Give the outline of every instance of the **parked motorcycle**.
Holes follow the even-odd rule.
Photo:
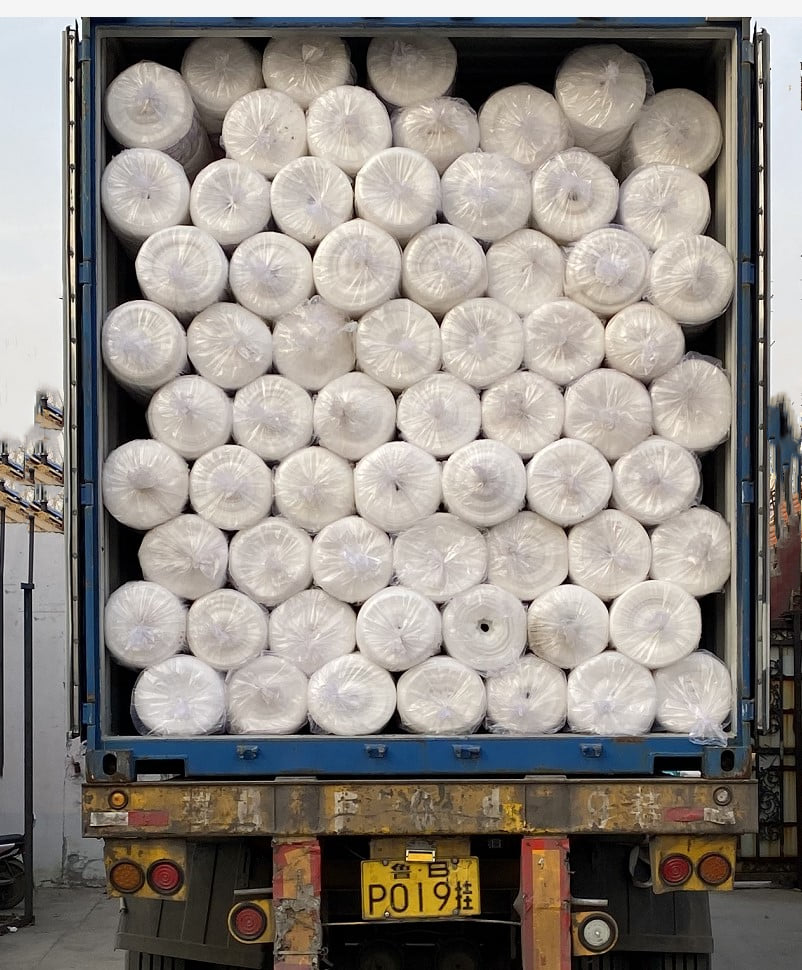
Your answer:
[[[0,835],[0,910],[8,910],[18,905],[25,898],[25,872],[22,855],[24,843],[24,836],[19,834]]]

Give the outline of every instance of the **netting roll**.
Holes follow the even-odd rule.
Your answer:
[[[709,191],[703,179],[693,171],[680,166],[654,163],[642,166],[632,173],[620,186],[619,218],[624,228],[634,233],[653,251],[677,236],[703,233],[709,222],[711,213]]]
[[[487,566],[487,548],[484,536],[476,529],[449,513],[436,513],[398,535],[393,546],[393,567],[399,583],[416,591],[438,603],[443,602],[481,582],[485,577]]]
[[[225,113],[238,98],[264,86],[259,54],[253,46],[240,38],[200,37],[190,42],[182,58],[181,73],[189,89],[202,122],[209,133],[217,135],[221,134]]]
[[[309,682],[308,707],[313,730],[341,736],[357,736],[374,734],[382,730],[393,715],[396,704],[396,688],[392,676],[386,671],[359,654],[350,654],[330,661],[312,675]]]
[[[486,537],[488,558],[487,577],[490,583],[506,590],[522,600],[531,601],[545,591],[562,583],[568,573],[568,553],[567,538],[563,529],[533,512],[523,511],[490,529]]]
[[[131,395],[145,400],[155,391],[187,370],[187,342],[184,328],[170,311],[151,301],[133,300],[122,304],[112,310],[104,320],[101,339],[101,348],[104,363],[113,376]]]
[[[274,485],[276,506],[280,514],[293,524],[313,533],[336,520],[354,513],[354,497],[353,474],[350,464],[343,458],[322,447],[305,447],[288,455],[276,468]]]
[[[194,600],[225,585],[228,556],[228,545],[223,532],[195,514],[183,514],[145,533],[139,548],[138,557],[143,577],[146,581],[160,584],[184,599]]]
[[[304,109],[308,108],[315,98],[332,88],[351,83],[353,79],[353,70],[348,47],[342,39],[323,32],[304,31],[278,35],[270,38],[265,48],[262,61],[262,73],[266,87],[286,93]]]
[[[702,630],[701,611],[697,600],[678,586],[668,582],[649,580],[628,588],[613,601],[610,607],[610,643],[618,652],[651,669],[665,667],[692,653],[698,646]]]
[[[559,385],[566,385],[599,366],[604,358],[605,348],[605,333],[603,324],[591,310],[568,298],[561,298],[541,305],[523,318],[524,342],[524,363],[527,369],[541,375]]]
[[[568,537],[569,574],[571,582],[590,590],[603,600],[613,599],[648,576],[651,558],[651,544],[645,529],[633,518],[617,510],[605,509],[587,521],[575,525],[570,531]]]
[[[618,206],[619,196],[618,181],[605,163],[582,148],[571,148],[549,158],[533,173],[532,188],[533,222],[542,231],[558,242],[569,243],[612,222]]]
[[[598,449],[609,460],[617,459],[645,440],[652,433],[652,409],[648,392],[642,383],[627,375],[611,369],[604,368],[592,371],[582,376],[565,391],[565,407],[563,431],[566,436],[585,441]]]
[[[506,305],[521,316],[545,303],[561,297],[563,293],[564,257],[562,251],[552,239],[537,230],[524,228],[516,231],[490,246],[486,255],[488,276],[487,295]]]
[[[270,615],[269,638],[270,652],[296,664],[308,677],[333,659],[352,653],[356,647],[355,630],[356,617],[352,608],[319,589],[308,589],[295,594],[277,606]]]
[[[236,445],[223,445],[207,452],[194,462],[189,478],[189,493],[192,506],[197,513],[217,527],[227,531],[237,531],[254,525],[269,514],[273,497],[272,474],[261,458],[246,448]]]
[[[414,33],[375,37],[370,42],[367,53],[367,72],[370,85],[385,102],[397,106],[406,106],[442,96],[449,92],[454,82],[457,66],[457,52],[450,40],[445,37],[420,31]]]
[[[568,703],[567,711],[568,723],[572,732],[618,736],[635,736],[647,733],[653,725],[657,706],[657,697],[654,679],[649,670],[615,651],[607,651],[585,661],[571,671],[568,677],[567,697]]]
[[[556,385],[539,375],[523,371],[517,371],[509,376],[491,385],[482,396],[482,426],[485,437],[499,441],[511,448],[524,458],[529,458],[543,447],[560,437],[564,416],[564,402],[563,397]]]
[[[604,332],[606,362],[611,367],[641,381],[648,383],[660,376],[680,361],[685,351],[685,341],[682,329],[676,321],[664,311],[650,303],[640,302],[631,305],[618,312],[608,322]]]
[[[140,581],[124,583],[110,595],[104,610],[104,640],[106,649],[119,663],[132,668],[146,668],[182,651],[186,643],[186,630],[187,608],[176,595],[158,584]]]
[[[357,174],[354,187],[355,208],[358,216],[382,228],[403,245],[416,233],[436,222],[440,201],[440,177],[432,163],[419,152],[400,147],[393,147],[377,153],[365,163]]]
[[[264,375],[239,390],[234,398],[232,434],[235,442],[246,447],[267,461],[278,461],[310,443],[313,430],[313,407],[311,398],[305,390],[290,380],[279,375]]]
[[[378,152],[391,147],[392,143],[392,129],[386,108],[372,92],[360,87],[337,86],[323,93],[310,104],[306,116],[306,125],[309,154],[329,160],[349,176],[354,177],[367,160]]]
[[[731,568],[731,539],[729,526],[722,516],[708,508],[691,508],[661,524],[651,534],[652,550],[651,576],[655,579],[668,581],[676,584],[692,595],[699,597],[722,590],[729,577]]]
[[[261,317],[274,320],[291,311],[314,293],[312,259],[307,249],[299,242],[281,233],[262,232],[248,238],[238,246],[232,255],[229,274],[231,289],[237,302]]]
[[[216,733],[224,729],[226,714],[226,702],[224,682],[221,674],[195,657],[178,655],[147,668],[139,676],[132,692],[132,715],[140,733],[161,736],[186,737]]]
[[[484,388],[515,371],[521,364],[523,353],[523,331],[519,316],[506,305],[490,298],[475,298],[459,304],[445,314],[441,327],[442,353],[444,369],[474,387]]]
[[[505,155],[521,165],[529,173],[533,172],[548,158],[573,144],[573,137],[565,114],[551,94],[530,84],[518,84],[498,90],[490,96],[478,112],[481,151]]]
[[[287,598],[309,586],[312,576],[310,560],[312,541],[307,533],[280,518],[268,518],[255,526],[239,532],[232,537],[229,553],[229,574],[235,586],[256,601],[268,607],[276,606]]]
[[[647,439],[620,458],[613,466],[613,482],[612,501],[615,506],[647,526],[656,525],[697,503],[701,492],[701,479],[698,458],[682,446],[654,435]]]
[[[404,671],[424,661],[440,651],[442,636],[440,612],[433,602],[413,590],[398,586],[391,586],[377,592],[366,601],[359,610],[356,623],[356,641],[361,653],[376,664],[392,672]]]
[[[187,618],[187,643],[192,654],[216,670],[225,671],[232,670],[262,654],[267,648],[268,620],[266,611],[244,594],[232,589],[220,589],[199,598],[191,605]]]
[[[355,333],[355,348],[357,362],[361,370],[393,391],[401,391],[438,370],[441,362],[441,339],[440,328],[430,312],[409,299],[390,300],[361,317]]]
[[[177,378],[160,388],[152,397],[146,413],[148,427],[152,437],[170,446],[183,457],[189,460],[195,459],[211,449],[227,443],[231,435],[232,423],[232,403],[223,390],[202,377],[195,375],[186,375]]]
[[[563,671],[536,657],[528,656],[522,658],[509,670],[488,678],[486,683],[487,697],[487,720],[489,730],[494,733],[524,735],[550,734],[560,730],[565,725],[567,705],[567,680]]]
[[[731,303],[735,284],[735,273],[733,260],[726,248],[706,235],[685,235],[662,244],[652,258],[649,273],[648,295],[650,300],[685,326],[691,328],[701,327],[720,316]]]
[[[397,408],[397,427],[404,439],[439,458],[445,458],[477,437],[481,426],[481,403],[478,393],[466,383],[449,374],[437,373],[423,379],[404,391],[399,398]]]
[[[317,585],[340,600],[351,603],[362,603],[390,582],[393,567],[390,540],[384,532],[358,516],[349,516],[338,520],[324,527],[314,539],[311,560],[314,580]]]
[[[260,174],[248,166],[233,159],[224,158],[211,163],[199,173],[192,185],[189,208],[193,224],[211,235],[222,246],[231,249],[247,238],[265,230],[270,218],[270,183]]]
[[[367,375],[355,372],[334,379],[320,390],[314,404],[314,433],[322,446],[352,461],[357,461],[392,438],[395,432],[396,410],[395,400],[390,390]]]
[[[531,210],[531,193],[530,180],[524,168],[504,154],[477,152],[460,156],[442,175],[442,211],[447,222],[480,240],[494,242],[527,225]]]
[[[569,526],[589,519],[607,506],[612,488],[612,471],[604,456],[593,446],[575,439],[561,438],[537,452],[527,465],[527,501],[529,508],[560,526]]]
[[[698,651],[674,664],[654,672],[657,695],[657,723],[660,728],[675,733],[688,734],[691,740],[701,744],[726,746],[726,735],[723,726],[732,715],[734,692],[732,677],[726,665],[712,654],[705,651]]]
[[[194,318],[187,331],[188,355],[196,371],[202,376],[226,390],[238,390],[264,374],[270,369],[272,358],[272,337],[269,329],[262,319],[245,308],[233,303],[217,303],[205,309]]]
[[[102,475],[102,491],[103,503],[110,515],[122,524],[134,529],[148,530],[173,518],[182,512],[188,500],[189,473],[186,461],[167,445],[150,439],[139,439],[127,442],[110,452],[103,464]]]
[[[314,296],[278,319],[273,329],[273,356],[275,368],[283,375],[309,391],[316,391],[332,380],[351,371],[355,361],[352,325],[345,313],[337,309],[318,296]]]
[[[480,132],[476,111],[463,99],[442,97],[425,100],[400,109],[393,113],[391,120],[393,135],[393,144],[420,152],[432,162],[440,175],[461,155],[475,151],[479,148]]]
[[[279,657],[265,655],[254,659],[245,664],[229,677],[226,684],[226,692],[229,728],[235,734],[285,735],[297,733],[307,722],[307,700],[308,682],[306,677],[296,665]]]
[[[356,508],[361,516],[387,533],[395,533],[410,527],[420,520],[436,512],[440,505],[442,495],[440,465],[432,455],[407,442],[393,441],[382,445],[364,456],[355,467],[353,477]]]
[[[494,526],[516,514],[524,504],[527,484],[526,471],[520,456],[501,442],[481,438],[455,451],[443,465],[442,484],[444,503],[448,511],[474,526],[481,527]]]
[[[486,713],[487,703],[485,684],[477,672],[450,657],[434,656],[401,674],[397,686],[398,712],[404,727],[413,733],[435,735],[453,735],[470,734],[480,726]]]
[[[487,267],[485,254],[479,243],[468,234],[455,226],[439,224],[420,231],[404,248],[402,259],[401,290],[404,296],[424,307],[440,319],[449,310],[462,301],[483,295],[488,285]]]
[[[587,234],[572,246],[566,261],[564,288],[566,295],[604,317],[609,317],[625,307],[641,299],[649,282],[650,259],[649,252],[637,236],[618,227],[608,227],[595,230]]]
[[[655,432],[693,451],[702,452],[710,450],[725,440],[729,433],[732,413],[732,393],[727,375],[717,364],[703,358],[688,356],[653,382],[650,388]]]
[[[333,229],[353,218],[353,189],[349,178],[332,162],[312,156],[304,156],[285,165],[275,177],[271,186],[271,202],[273,218],[281,231],[309,247],[314,247]]]
[[[559,668],[572,669],[586,660],[603,652],[607,648],[609,637],[609,614],[606,606],[594,593],[582,587],[571,584],[563,584],[546,591],[533,600],[528,609],[528,640],[530,651]]]
[[[226,112],[222,126],[221,144],[225,149],[227,156],[245,164],[271,180],[284,165],[307,153],[307,133],[304,112],[291,98],[279,91],[262,88],[246,94],[237,99]]]

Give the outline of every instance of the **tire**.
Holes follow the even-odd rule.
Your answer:
[[[5,884],[0,886],[0,910],[9,910],[21,903],[25,896],[25,877],[24,866],[18,859],[12,858],[0,863],[0,878]]]

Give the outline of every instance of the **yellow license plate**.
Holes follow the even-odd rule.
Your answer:
[[[412,862],[385,860],[363,861],[361,870],[363,919],[378,919],[451,918],[478,915],[481,911],[480,907],[478,858],[473,857],[435,862]]]

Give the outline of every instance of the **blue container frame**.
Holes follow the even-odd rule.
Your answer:
[[[755,542],[754,505],[745,495],[745,484],[754,481],[756,384],[757,378],[753,353],[754,301],[753,183],[752,166],[755,103],[753,64],[742,56],[738,80],[738,202],[736,299],[738,408],[735,418],[736,449],[738,598],[742,610],[740,632],[740,702],[728,748],[700,746],[683,737],[659,733],[631,738],[562,734],[529,738],[488,735],[435,738],[401,735],[349,738],[316,735],[283,737],[215,736],[185,739],[104,735],[102,728],[100,534],[102,511],[97,487],[102,456],[98,453],[99,375],[96,322],[98,306],[95,247],[98,236],[96,129],[101,117],[95,99],[97,45],[104,29],[137,29],[174,31],[235,28],[241,31],[322,26],[375,33],[390,28],[457,28],[461,31],[500,28],[691,28],[709,25],[704,18],[88,18],[84,23],[78,58],[85,64],[81,109],[80,219],[82,246],[79,265],[80,335],[78,371],[82,446],[78,457],[80,481],[81,635],[86,651],[83,715],[90,761],[97,780],[103,780],[104,755],[118,753],[118,762],[130,765],[132,780],[138,769],[157,773],[164,762],[188,778],[264,779],[282,775],[332,777],[475,777],[544,774],[609,777],[650,776],[667,766],[701,769],[703,777],[738,777],[750,771],[750,733],[755,619],[753,606]],[[739,52],[750,39],[748,20],[714,21],[715,25],[736,30]]]

